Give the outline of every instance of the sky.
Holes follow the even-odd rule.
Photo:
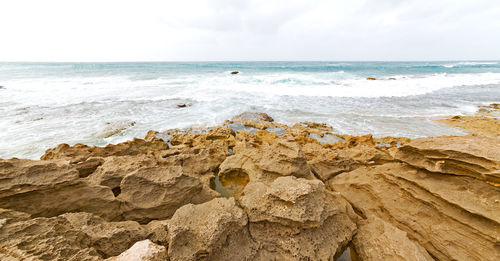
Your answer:
[[[500,0],[259,0],[170,0],[84,0],[1,0],[0,5],[0,61],[58,61],[62,62],[119,61],[239,61],[306,60],[365,61],[374,60],[385,61],[408,60],[500,60]]]

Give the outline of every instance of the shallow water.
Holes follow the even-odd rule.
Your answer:
[[[210,180],[210,187],[214,190],[218,192],[224,197],[232,197],[239,198],[241,195],[245,187],[249,182],[249,177],[247,173],[236,171],[232,171],[221,176],[217,176]]]
[[[0,63],[0,133],[0,158],[18,157],[39,158],[46,149],[61,143],[102,145],[124,141],[136,137],[144,137],[149,129],[161,131],[173,128],[205,127],[219,124],[235,115],[245,111],[266,112],[279,122],[290,124],[302,121],[313,121],[326,123],[332,126],[336,133],[358,135],[371,133],[377,136],[400,136],[415,137],[456,134],[464,134],[463,131],[432,122],[433,117],[458,114],[472,114],[479,106],[500,101],[500,62],[482,62],[277,62],[131,63]],[[229,74],[233,70],[241,71],[236,75]],[[367,77],[376,77],[375,81],[366,80]],[[182,109],[177,104],[187,104]],[[116,125],[118,130],[109,128]]]

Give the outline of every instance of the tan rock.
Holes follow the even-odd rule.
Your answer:
[[[370,167],[361,167],[351,172],[341,174],[329,180],[328,185],[335,191],[339,191],[362,216],[377,216],[408,234],[408,238],[419,244],[427,250],[432,257],[441,260],[496,260],[499,225],[498,219],[499,189],[480,180],[464,176],[445,175],[417,169],[401,163],[391,163],[383,165]]]
[[[411,240],[407,237],[407,233],[399,229],[377,217],[371,217],[367,220],[360,221],[357,233],[353,240],[356,252],[360,259],[366,261],[390,260],[413,261],[430,261],[434,260],[421,245]]]
[[[141,168],[146,167],[152,167],[158,165],[157,161],[155,157],[151,155],[146,155],[142,155],[130,156],[114,156],[106,157],[103,164],[91,175],[88,178],[88,182],[92,184],[101,185],[113,188],[119,187],[122,180],[125,176]]]
[[[258,242],[261,246],[254,260],[268,260],[274,258],[280,260],[327,260],[333,257],[350,241],[356,230],[355,221],[357,217],[346,201],[342,199],[340,195],[328,192],[321,181],[315,180],[298,179],[292,176],[277,178],[269,187],[260,182],[249,183],[245,189],[244,194],[239,201],[248,214],[250,224],[249,228],[253,239]]]
[[[106,222],[98,217],[88,213],[68,213],[61,216],[67,219],[75,230],[83,231],[89,238],[91,242],[91,247],[97,251],[104,258],[118,255],[132,246],[135,242],[146,239],[149,233],[149,232],[138,223],[134,221],[110,222]]]
[[[73,146],[69,146],[68,144],[59,144],[56,148],[48,149],[45,154],[41,158],[41,160],[48,160],[61,159],[70,161],[72,163],[76,163],[84,161],[90,157],[101,157],[116,156],[133,155],[144,154],[150,151],[159,151],[168,149],[168,145],[164,142],[160,140],[147,141],[135,138],[131,141],[127,141],[119,144],[110,144],[104,147],[89,146],[81,144],[77,144]]]
[[[128,220],[135,220],[141,222],[148,222],[153,219],[163,219],[171,217],[178,208],[189,203],[200,203],[208,201],[216,196],[215,192],[204,187],[198,178],[186,174],[180,166],[173,166],[171,167],[154,167],[142,168],[129,174],[123,178],[120,185],[121,193],[118,198],[123,203],[122,208],[124,218]]]
[[[247,224],[248,221],[245,212],[237,206],[234,199],[218,198],[199,205],[188,204],[178,209],[172,218],[168,221],[169,241],[168,253],[170,260],[239,260],[251,260],[254,253],[255,244],[251,239],[248,233]]]
[[[38,216],[50,217],[69,212],[77,212],[81,211],[94,213],[109,220],[116,218],[119,214],[119,202],[115,200],[112,192],[108,187],[89,185],[79,178],[79,171],[65,163],[57,163],[46,161],[39,161],[12,159],[10,160],[0,160],[0,208],[7,208],[28,213],[35,217]]]
[[[95,249],[91,248],[91,241],[85,233],[74,229],[68,221],[63,217],[58,216],[50,218],[37,218],[8,223],[0,228],[0,259],[5,260],[101,260],[101,258]]]
[[[312,179],[313,175],[307,163],[307,160],[299,145],[294,142],[280,140],[270,145],[264,144],[256,148],[247,148],[238,150],[236,154],[227,158],[220,166],[220,175],[222,176],[233,171],[246,173],[250,177],[250,181],[258,181],[271,182],[277,177],[290,175],[298,177]]]
[[[149,233],[148,238],[153,242],[160,245],[167,246],[168,246],[168,220],[153,220],[145,226]]]
[[[416,139],[398,149],[394,156],[397,159],[419,168],[423,168],[433,172],[438,172],[455,175],[469,176],[478,179],[496,183],[500,183],[500,139],[488,137],[469,135],[471,136],[447,136],[432,138],[424,138]]]
[[[167,252],[165,247],[155,244],[148,239],[146,240],[140,241],[134,244],[131,248],[117,256],[106,259],[108,261],[161,261],[168,260]]]
[[[491,104],[488,106],[480,106],[479,109],[475,115],[459,116],[452,116],[441,119],[437,119],[436,121],[444,124],[464,129],[472,133],[474,133],[492,137],[500,137],[500,109],[499,104]]]

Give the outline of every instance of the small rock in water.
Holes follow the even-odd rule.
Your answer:
[[[4,89],[5,87],[4,86],[0,86],[0,89]]]
[[[240,72],[238,71],[232,71],[231,74],[238,74]]]
[[[120,122],[107,122],[106,124],[107,126],[98,134],[97,135],[98,138],[108,138],[112,136],[120,133],[126,129],[135,125],[135,121],[127,122],[129,121],[122,121]]]
[[[390,77],[389,80],[396,80],[396,78],[392,77]]]
[[[188,106],[187,104],[183,103],[179,104],[177,104],[177,108],[184,108]]]
[[[376,78],[372,77],[368,77],[365,79],[370,80],[376,80]]]
[[[253,121],[258,121],[273,122],[274,120],[272,117],[265,113],[253,112],[244,112],[234,117],[230,120],[237,122],[235,121],[244,121],[248,120]]]

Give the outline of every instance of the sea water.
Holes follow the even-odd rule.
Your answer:
[[[121,142],[136,137],[144,137],[148,130],[161,131],[174,128],[208,127],[219,124],[237,114],[247,111],[266,112],[278,122],[290,124],[302,121],[324,122],[332,126],[336,133],[359,135],[371,133],[375,136],[405,136],[410,138],[441,135],[463,135],[462,130],[442,125],[433,121],[436,117],[475,113],[477,106],[500,102],[500,62],[494,61],[478,62],[456,62],[165,62],[143,63],[0,63],[0,148],[0,158],[39,158],[45,150],[61,143],[99,145]],[[369,76],[378,80],[367,80]],[[178,108],[181,103],[187,107]],[[230,71],[240,71],[236,75]]]

